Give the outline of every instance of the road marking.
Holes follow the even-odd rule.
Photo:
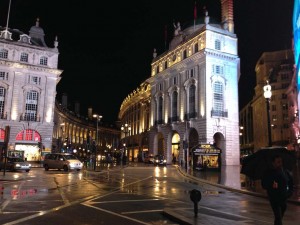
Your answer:
[[[113,214],[112,215],[124,218],[138,223],[147,225],[151,225],[150,223],[146,223],[142,221],[129,217],[122,215],[121,214],[110,211],[100,208],[94,206],[89,204],[82,203],[82,205],[84,205],[88,207],[93,208],[97,210],[105,212],[109,214]]]

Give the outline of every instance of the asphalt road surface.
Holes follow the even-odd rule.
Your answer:
[[[0,183],[4,188],[3,193],[0,197],[1,208],[0,213],[0,224],[10,225],[14,224],[23,225],[27,224],[34,225],[64,225],[69,224],[73,225],[116,224],[128,225],[143,224],[180,224],[162,213],[167,209],[172,209],[180,214],[193,211],[193,204],[190,199],[190,191],[194,189],[201,191],[203,197],[199,203],[199,215],[205,215],[207,224],[214,224],[208,221],[213,220],[217,224],[225,220],[232,224],[273,224],[273,218],[269,204],[266,199],[234,192],[187,178],[181,175],[175,167],[171,165],[164,167],[156,167],[144,164],[133,167],[106,169],[99,172],[90,171],[68,172],[53,170],[46,171],[42,168],[34,168],[29,173],[21,172],[12,172],[23,179],[16,181],[9,181]],[[300,207],[295,205],[289,205],[284,225],[295,224],[295,221],[300,221]]]

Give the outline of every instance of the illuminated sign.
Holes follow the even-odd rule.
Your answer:
[[[294,52],[295,64],[297,68],[296,70],[297,72],[297,83],[298,91],[300,86],[299,81],[300,81],[299,76],[299,66],[300,46],[300,0],[296,0],[294,1],[293,20],[293,25],[294,43]]]

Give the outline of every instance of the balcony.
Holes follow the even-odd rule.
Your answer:
[[[29,121],[36,122],[40,122],[40,117],[39,116],[25,115],[21,115],[20,117],[20,121]]]
[[[211,112],[211,116],[214,117],[228,117],[228,111],[224,111],[216,110],[212,109]]]

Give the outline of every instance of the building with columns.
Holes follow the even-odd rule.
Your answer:
[[[58,57],[59,55],[57,39],[53,41],[53,47],[48,47],[44,40],[44,32],[39,23],[39,19],[37,19],[36,24],[30,28],[28,35],[17,29],[12,29],[0,27],[0,125],[0,143],[9,156],[10,155],[21,156],[31,161],[36,160],[40,160],[42,151],[50,152],[52,145],[53,121],[55,104],[56,86],[60,80],[60,76],[63,71],[58,69]],[[4,136],[7,136],[6,143],[4,141]]]
[[[239,136],[238,82],[240,74],[239,68],[240,62],[237,52],[237,38],[234,33],[233,12],[232,0],[225,0],[221,2],[222,19],[221,23],[211,22],[207,11],[205,17],[198,19],[195,26],[192,25],[181,29],[180,22],[175,27],[174,36],[169,45],[169,50],[159,55],[154,51],[151,66],[151,76],[145,81],[150,87],[150,112],[148,136],[148,154],[161,154],[166,157],[167,163],[171,163],[174,155],[179,162],[185,163],[189,160],[193,164],[206,161],[209,167],[218,168],[222,165],[240,165]],[[193,151],[203,147],[208,148],[206,152],[217,149],[221,151],[220,155],[215,154],[209,155],[202,154],[196,157]]]

